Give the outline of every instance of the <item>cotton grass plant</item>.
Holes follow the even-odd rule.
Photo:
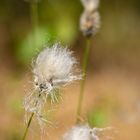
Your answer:
[[[91,38],[90,37],[95,35],[98,31],[100,28],[100,16],[98,10],[99,4],[99,0],[81,0],[82,3],[84,7],[84,11],[81,16],[80,21],[80,29],[85,37],[87,38]]]
[[[100,27],[100,16],[98,10],[99,4],[99,0],[81,0],[82,3],[84,7],[84,11],[80,19],[80,29],[82,32],[84,36],[86,41],[86,45],[84,53],[83,63],[82,68],[83,76],[83,80],[81,80],[80,91],[78,105],[77,112],[77,116],[75,125],[67,132],[63,135],[62,140],[100,140],[100,136],[106,131],[111,130],[113,129],[111,127],[101,128],[95,128],[97,127],[91,128],[90,125],[87,123],[83,122],[82,115],[82,106],[84,95],[84,91],[86,76],[88,60],[91,44],[91,37],[95,35],[98,31]],[[112,139],[112,137],[105,136],[105,139]]]
[[[100,140],[100,137],[103,137],[108,140],[112,139],[112,136],[107,136],[105,135],[104,137],[104,133],[113,129],[110,127],[103,128],[99,128],[93,127],[95,128],[89,128],[91,127],[87,124],[83,124],[85,125],[77,125],[72,127],[72,129],[71,129],[66,133],[64,135],[62,139],[63,140]]]
[[[63,47],[60,43],[55,43],[55,44],[49,47],[47,44],[44,49],[45,50],[42,50],[34,61],[32,66],[33,80],[33,90],[25,97],[24,102],[24,106],[25,110],[30,116],[28,120],[26,121],[27,123],[24,134],[22,140],[25,140],[30,126],[34,116],[38,120],[39,124],[42,124],[42,122],[49,123],[49,122],[46,118],[47,110],[45,114],[44,111],[45,105],[48,101],[50,97],[52,103],[54,103],[58,101],[57,95],[56,95],[59,89],[71,83],[76,80],[80,80],[81,76],[77,68],[77,61],[73,55],[73,52],[68,49],[67,47]],[[38,4],[41,0],[25,0],[29,2],[31,14],[32,35],[32,44],[36,49],[38,44],[37,39],[37,31],[36,33],[38,26]]]
[[[91,128],[90,125],[82,121],[82,106],[84,95],[84,91],[87,69],[88,59],[91,46],[91,39],[98,31],[100,27],[100,16],[98,10],[99,4],[99,0],[81,0],[84,8],[84,11],[80,19],[80,29],[84,36],[87,43],[85,47],[83,60],[82,71],[82,75],[77,67],[78,62],[77,61],[73,54],[73,51],[69,50],[67,47],[63,47],[60,43],[56,43],[51,46],[46,45],[44,49],[41,51],[33,62],[32,66],[33,82],[33,90],[25,97],[24,102],[24,107],[26,112],[30,115],[25,130],[22,140],[25,140],[33,118],[36,118],[40,124],[44,123],[49,123],[46,117],[46,115],[49,110],[45,110],[45,106],[49,101],[50,98],[52,104],[58,102],[57,93],[60,89],[68,85],[77,80],[81,80],[79,97],[77,111],[76,122],[74,126],[67,132],[63,135],[62,140],[99,140],[102,133],[107,130],[109,130],[112,128]],[[36,31],[38,24],[38,10],[37,6],[38,0],[30,0],[31,10],[31,15],[33,30],[33,44],[36,48],[37,43],[36,40]]]
[[[31,20],[32,32],[32,45],[36,48],[37,46],[37,41],[36,43],[37,38],[36,35],[37,31],[36,33],[38,26],[38,4],[39,0],[25,0],[25,2],[28,2],[30,7],[30,16]],[[27,133],[29,128],[34,115],[34,113],[32,113],[28,121],[27,122],[27,126],[25,130],[24,134],[22,138],[22,140],[25,140],[26,138]],[[35,102],[36,103],[32,103],[35,104],[36,107],[38,103],[37,99]],[[28,96],[28,100],[32,97],[30,96],[34,93],[30,93],[32,94]],[[27,101],[24,102],[24,108],[25,106],[25,105]],[[26,111],[27,109],[28,108],[30,108],[26,106]],[[36,98],[38,98],[37,96]]]
[[[57,101],[57,98],[55,94],[55,91],[71,83],[76,80],[80,80],[82,75],[78,74],[77,75],[77,70],[76,65],[77,67],[77,61],[73,55],[73,52],[68,49],[69,48],[64,48],[63,46],[58,43],[57,43],[50,47],[50,49],[47,45],[46,48],[41,52],[39,54],[34,62],[33,66],[34,88],[34,89],[31,94],[26,97],[24,101],[24,107],[27,112],[31,113],[31,116],[28,122],[24,137],[26,137],[27,131],[34,116],[39,120],[44,121],[43,114],[42,112],[44,105],[47,103],[49,95],[51,97],[51,101],[53,102]]]
[[[80,120],[82,116],[82,104],[84,95],[84,91],[86,76],[87,67],[89,54],[91,46],[91,37],[95,35],[98,31],[100,27],[100,17],[98,12],[99,0],[81,0],[82,3],[84,7],[84,11],[81,17],[80,22],[80,28],[84,36],[86,41],[86,45],[84,49],[85,49],[84,52],[82,68],[82,71],[84,76],[82,81],[81,82],[79,98],[77,112],[77,123],[80,123]]]

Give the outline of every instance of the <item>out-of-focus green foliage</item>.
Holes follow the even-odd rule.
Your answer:
[[[49,42],[52,42],[51,32],[45,28],[41,27],[43,28],[39,28],[36,30],[36,34],[35,38],[36,44],[34,44],[34,36],[32,32],[29,33],[25,39],[24,38],[22,42],[20,42],[20,43],[16,53],[17,55],[17,57],[21,64],[25,64],[30,62],[32,60],[39,50],[43,48],[46,43],[49,47]]]
[[[19,38],[13,37],[17,39],[16,40],[15,44],[16,45],[15,50],[16,54],[16,58],[20,64],[24,65],[29,64],[29,63],[38,51],[43,48],[45,44],[48,46],[54,42],[59,41],[57,42],[61,42],[65,45],[70,44],[75,41],[75,39],[79,30],[78,23],[79,25],[79,19],[77,18],[80,4],[78,5],[76,4],[81,2],[77,1],[73,2],[69,1],[66,2],[61,0],[60,2],[59,2],[55,0],[53,1],[41,1],[38,5],[38,20],[39,26],[37,30],[36,29],[35,42],[33,38],[34,36],[32,30],[32,25],[30,32],[26,33],[27,35],[26,34],[25,38],[23,34],[23,38],[17,37]],[[28,21],[26,22],[31,22],[30,12],[26,15],[30,18],[26,20]],[[30,11],[29,9],[30,7],[30,3],[26,2],[25,2],[28,7],[28,11]],[[15,37],[20,35],[18,33],[14,33]],[[67,4],[69,4],[68,8]],[[19,36],[22,36],[22,32],[21,35]],[[20,43],[16,43],[17,42],[19,42]]]
[[[22,105],[21,100],[17,99],[13,99],[9,101],[8,106],[12,111],[18,114],[20,114],[22,110]]]
[[[66,44],[68,44],[74,41],[77,35],[77,29],[76,31],[75,26],[71,19],[69,18],[65,19],[67,18],[62,18],[64,19],[59,19],[56,26],[56,31],[55,29],[56,33],[58,39]]]
[[[13,61],[17,62],[25,66],[33,57],[37,50],[42,48],[42,44],[47,43],[53,43],[53,41],[60,41],[69,46],[77,41],[79,33],[80,33],[79,28],[79,20],[81,15],[83,11],[83,7],[80,1],[81,0],[41,0],[38,4],[38,16],[39,22],[38,36],[39,47],[34,47],[31,40],[31,35],[32,29],[30,8],[29,3],[25,0],[6,0],[0,2],[0,19],[2,27],[5,26],[4,31],[6,34],[7,40],[9,41],[6,46],[9,51],[13,57]],[[127,0],[127,2],[124,0],[101,0],[99,10],[101,17],[101,28],[99,32],[95,38],[96,38],[97,49],[99,49],[100,56],[96,51],[95,57],[101,56],[111,61],[111,55],[106,54],[104,49],[114,51],[114,53],[119,53],[119,55],[123,55],[124,51],[123,48],[127,48],[131,50],[138,49],[139,47],[139,38],[138,38],[140,30],[139,26],[140,22],[139,14],[140,10],[139,6],[140,2],[139,0]],[[99,61],[95,58],[94,60]]]
[[[108,117],[106,111],[102,109],[98,108],[96,108],[96,109],[90,112],[89,112],[88,116],[88,120],[89,124],[93,127],[102,127],[107,123],[108,119]]]
[[[6,140],[20,140],[22,136],[19,132],[16,132],[18,131],[14,129],[14,131],[13,129],[11,133],[10,131],[10,133],[7,137]]]

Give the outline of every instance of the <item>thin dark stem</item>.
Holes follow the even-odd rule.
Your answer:
[[[32,118],[33,120],[34,113],[32,113],[29,120],[27,124],[27,126],[24,133],[22,140],[26,140],[25,139],[27,135],[27,133],[31,124]]]
[[[24,133],[22,140],[26,140],[25,139],[27,135],[27,133],[31,124],[31,122],[35,113],[33,112],[31,115],[27,124],[27,126]],[[35,108],[37,106],[38,102],[38,100],[37,100],[35,104]],[[40,98],[41,94],[39,91],[38,99],[39,98]]]
[[[31,1],[30,4],[30,9],[31,17],[32,31],[32,45],[36,48],[38,44],[37,39],[37,35],[38,21],[38,6],[37,2]],[[35,114],[34,111],[31,115],[27,124],[27,126],[24,133],[22,140],[25,140],[30,126],[34,115]],[[38,102],[38,100],[35,105],[36,107]],[[39,98],[41,94],[39,92]]]
[[[89,53],[91,45],[90,44],[90,40],[91,39],[87,38],[86,43],[86,47],[85,48],[83,61],[82,68],[83,75],[83,79],[80,84],[80,91],[78,104],[77,113],[77,118],[76,122],[77,124],[81,122],[82,107],[83,100],[84,96],[84,90],[85,86],[86,74],[88,61]]]

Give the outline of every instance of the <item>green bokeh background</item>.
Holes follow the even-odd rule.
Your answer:
[[[71,47],[75,51],[75,55],[78,56],[81,66],[81,61],[83,56],[83,52],[85,45],[85,39],[79,29],[79,20],[83,11],[83,7],[79,0],[41,0],[38,4],[38,27],[36,30],[36,45],[34,44],[31,17],[30,3],[23,0],[1,0],[0,3],[0,69],[1,75],[0,79],[1,91],[1,111],[4,111],[5,116],[9,116],[8,120],[12,119],[21,121],[23,114],[22,101],[20,91],[24,89],[23,84],[28,85],[26,77],[31,77],[31,73],[29,76],[23,76],[30,71],[31,62],[40,50],[46,46],[51,47],[52,44],[56,42],[60,42],[65,46]],[[139,88],[140,62],[140,0],[100,0],[100,5],[99,10],[101,18],[101,28],[97,34],[92,39],[92,46],[89,58],[89,66],[88,70],[89,74],[89,80],[94,74],[95,78],[101,70],[106,76],[106,69],[109,70],[109,77],[113,73],[114,78],[117,74],[116,70],[120,69],[119,77],[123,73],[122,70],[126,73],[136,79]],[[109,102],[109,106],[107,102],[101,106],[97,104],[92,106],[86,115],[91,126],[95,126],[100,127],[105,126],[110,122],[111,112],[120,110],[113,110],[113,106],[118,105]],[[18,126],[16,125],[8,128],[0,127],[0,140],[2,135],[6,140],[18,140],[21,136],[21,131],[18,131]],[[131,80],[126,75],[124,84]],[[127,102],[129,96],[125,96],[125,102]],[[108,106],[112,107],[109,111],[107,110]],[[92,95],[100,96],[94,92]],[[116,90],[115,90],[110,92],[115,94]],[[109,91],[113,87],[108,87]],[[106,93],[101,96],[106,96]],[[100,79],[95,82],[101,81]],[[89,82],[94,89],[93,85]],[[129,138],[124,140],[130,140]],[[135,90],[134,95],[135,97]]]

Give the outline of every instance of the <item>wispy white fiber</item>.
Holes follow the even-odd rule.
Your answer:
[[[42,84],[42,88],[39,89],[45,90],[49,93],[48,94],[55,88],[60,88],[58,87],[64,86],[70,83],[75,80],[77,80],[81,78],[81,76],[75,75],[76,67],[77,62],[74,56],[73,57],[73,52],[71,51],[67,48],[62,47],[59,43],[55,43],[52,48],[48,48],[48,47],[41,52],[38,56],[34,65],[33,73],[34,73],[35,82],[36,82],[38,87],[41,87]]]
[[[48,96],[52,97],[51,98],[52,103],[53,102],[57,101],[56,93],[58,92],[58,89],[69,84],[74,81],[77,80],[81,79],[81,75],[76,73],[78,73],[77,67],[76,69],[77,63],[77,61],[73,55],[73,52],[69,50],[69,49],[65,47],[65,48],[58,43],[57,43],[50,47],[46,46],[46,48],[41,52],[39,54],[34,62],[33,66],[34,86],[33,91],[25,98],[24,103],[25,110],[28,112],[32,112],[35,113],[38,118],[44,119],[43,116],[43,108],[47,100]]]
[[[109,127],[105,128],[90,128],[89,125],[77,125],[73,127],[72,126],[72,130],[71,128],[66,134],[65,133],[62,139],[63,140],[100,140],[100,134],[105,131],[107,130],[111,130],[112,128]]]
[[[93,11],[97,10],[99,6],[99,0],[81,0],[82,3],[86,11],[92,12]]]

